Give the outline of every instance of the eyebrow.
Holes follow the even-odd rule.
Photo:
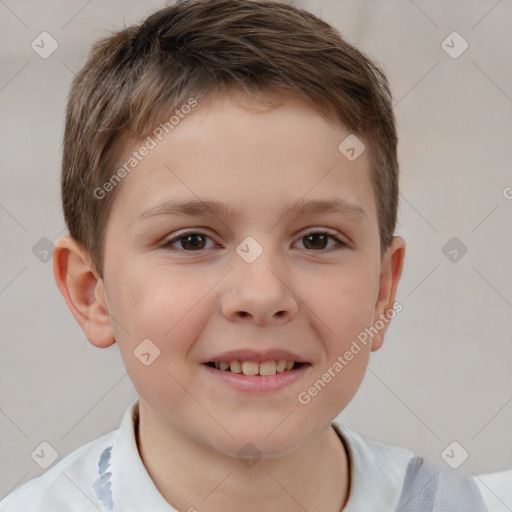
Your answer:
[[[165,215],[179,215],[198,216],[206,214],[211,214],[231,220],[241,218],[243,210],[223,203],[216,200],[207,200],[191,199],[189,200],[168,200],[147,209],[141,214],[138,220],[145,220],[156,216]],[[289,202],[284,204],[280,212],[279,217],[280,218],[292,213],[298,216],[303,216],[324,213],[334,213],[352,217],[361,222],[367,223],[367,212],[359,205],[339,198],[327,200],[314,200]]]

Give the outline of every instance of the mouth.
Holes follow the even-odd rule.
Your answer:
[[[305,379],[312,367],[312,363],[284,360],[268,360],[264,361],[246,360],[216,361],[209,361],[201,365],[212,378],[214,382],[240,392],[266,396],[269,392],[276,392]]]
[[[205,365],[218,370],[235,374],[250,376],[270,377],[279,374],[283,374],[293,372],[304,366],[309,366],[311,363],[299,362],[291,360],[279,359],[281,360],[272,360],[259,362],[251,360],[243,360],[221,361],[217,362],[211,361],[204,363]]]

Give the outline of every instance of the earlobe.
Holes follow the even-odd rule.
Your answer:
[[[372,351],[378,350],[382,345],[384,340],[384,336],[391,320],[400,309],[395,308],[395,300],[397,288],[402,274],[406,247],[404,239],[396,235],[381,262],[381,267],[378,297],[374,309],[374,325],[378,332],[372,339],[371,348]]]
[[[116,342],[110,319],[103,280],[99,277],[84,249],[70,236],[59,237],[55,244],[53,256],[53,269],[55,281],[70,310],[91,343],[100,348],[106,348]]]

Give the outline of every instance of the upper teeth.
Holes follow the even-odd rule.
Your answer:
[[[279,372],[280,373],[286,370],[290,370],[294,367],[295,361],[282,360],[261,362],[251,361],[239,361],[235,360],[228,362],[215,362],[215,367],[218,369],[235,373],[242,373],[246,375],[258,375],[265,376],[274,375]]]

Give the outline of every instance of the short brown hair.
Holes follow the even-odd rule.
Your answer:
[[[244,92],[263,103],[279,93],[299,95],[324,117],[344,124],[350,131],[364,140],[369,151],[370,172],[378,215],[381,257],[391,243],[396,224],[398,203],[398,182],[397,139],[391,94],[386,76],[366,55],[343,40],[337,30],[306,11],[275,1],[233,0],[192,0],[179,2],[156,12],[140,24],[128,27],[100,40],[92,46],[88,60],[73,81],[67,105],[62,167],[62,197],[65,220],[70,234],[89,254],[99,274],[103,277],[103,253],[105,228],[116,190],[99,199],[93,191],[104,185],[115,172],[120,152],[126,148],[126,140],[142,140],[173,111],[192,97],[199,99],[236,89]]]

